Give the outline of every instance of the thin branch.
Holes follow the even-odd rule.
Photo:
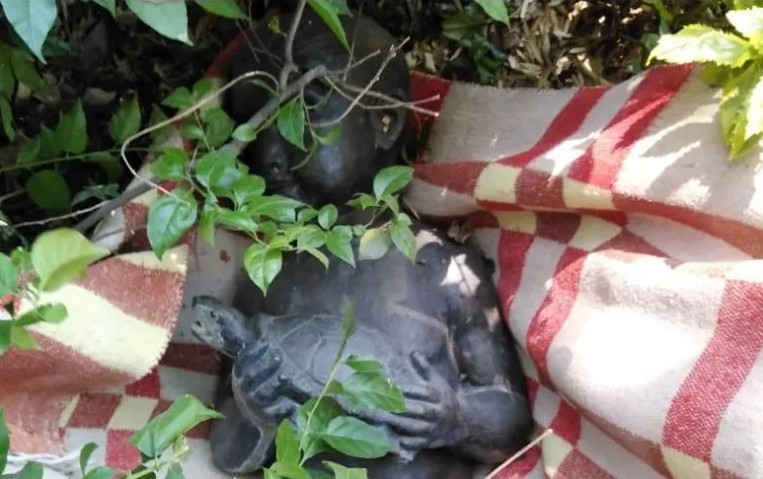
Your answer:
[[[351,103],[347,109],[338,117],[335,119],[315,125],[321,127],[327,127],[335,125],[343,121],[358,104],[360,101],[380,79],[382,73],[389,63],[397,54],[409,39],[409,36],[398,45],[390,47],[390,49],[373,78],[368,83],[359,94]]]
[[[503,463],[491,472],[485,479],[492,479],[496,478],[503,469],[515,461],[521,456],[541,442],[546,437],[552,433],[553,433],[553,430],[549,428],[523,448],[516,453]]]
[[[14,225],[14,228],[19,228],[36,225],[42,225],[62,220],[73,218],[83,214],[89,213],[96,210],[100,208],[108,202],[103,202],[87,208],[63,215],[48,218],[41,220],[27,222],[21,223]]]
[[[381,93],[373,91],[368,91],[365,96],[377,98],[385,101],[385,104],[373,105],[359,102],[358,106],[364,109],[371,110],[376,110],[402,107],[422,114],[438,117],[439,113],[435,111],[417,106],[441,99],[441,95],[437,94],[431,97],[425,99],[413,101],[403,101]],[[351,101],[356,98],[343,90],[349,90],[358,93],[362,91],[360,88],[344,83],[340,80],[334,81],[328,76],[322,79],[343,97]]]
[[[280,90],[285,90],[288,84],[289,77],[297,68],[293,59],[293,46],[297,31],[306,6],[307,0],[299,0],[297,7],[288,32],[284,48],[284,65],[280,73],[279,84]]]
[[[154,181],[142,178],[129,162],[125,153],[129,144],[141,137],[152,132],[173,124],[191,115],[214,100],[220,95],[242,81],[259,76],[264,76],[272,79],[273,77],[269,73],[260,71],[251,71],[243,74],[230,81],[222,87],[209,94],[189,109],[179,112],[172,117],[140,131],[125,140],[120,149],[120,155],[127,168],[133,176],[166,194],[172,195],[172,193],[163,188]]]
[[[246,122],[256,127],[265,122],[270,115],[276,111],[281,104],[298,93],[310,83],[318,78],[326,75],[327,71],[325,65],[320,65],[309,70],[297,80],[288,86],[281,94],[278,98],[272,98]],[[226,144],[222,148],[230,149],[239,154],[246,145],[246,143],[235,139]]]
[[[358,21],[355,22],[355,25],[353,30],[352,39],[350,43],[350,50],[347,62],[344,70],[343,79],[346,81],[354,59],[356,40],[360,22],[359,19],[362,15],[363,3],[360,4],[359,10],[357,14]]]
[[[97,211],[76,225],[76,229],[83,233],[94,226],[111,212],[156,187],[162,191],[166,191],[157,184],[161,179],[154,177],[147,181],[135,174],[136,178],[142,179],[142,183],[125,191],[117,197],[107,202]],[[252,124],[255,128],[261,125],[280,105],[284,101],[293,96],[308,84],[317,78],[326,74],[325,66],[321,65],[306,72],[300,79],[289,85],[279,98],[273,98],[249,119],[247,123]],[[165,126],[190,115],[199,108],[202,102],[208,102],[210,97],[220,94],[240,81],[252,77],[256,73],[261,73],[270,76],[262,72],[249,72],[238,77],[207,97],[194,107],[144,131],[143,134]],[[232,140],[221,148],[231,149],[239,155],[247,143],[237,140]],[[127,140],[134,141],[134,137]]]
[[[379,49],[373,51],[366,55],[356,62],[349,65],[343,70],[329,72],[333,76],[337,76],[341,74],[343,76],[343,80],[346,80],[346,74],[357,67],[381,54],[381,50]]]

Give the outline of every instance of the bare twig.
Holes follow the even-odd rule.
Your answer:
[[[83,214],[89,213],[96,210],[100,208],[108,202],[103,202],[87,208],[63,215],[48,218],[41,220],[26,222],[21,223],[14,225],[14,228],[19,228],[36,225],[42,225],[62,220],[73,218]]]
[[[553,433],[553,430],[549,428],[523,448],[516,453],[503,463],[491,472],[485,479],[493,479],[506,467],[515,461],[521,456],[534,447],[538,444],[549,435]]]
[[[149,182],[143,182],[134,187],[124,191],[117,197],[101,204],[103,205],[93,213],[78,223],[74,228],[79,232],[84,233],[108,215],[112,211],[120,207],[145,193],[149,192],[153,188],[153,184],[161,180],[154,176]]]
[[[306,6],[307,0],[299,0],[296,11],[295,11],[285,43],[284,50],[284,65],[280,73],[279,84],[280,90],[285,90],[289,81],[289,77],[297,68],[293,59],[293,46],[297,31]]]
[[[222,87],[210,93],[192,107],[182,111],[170,118],[140,131],[125,140],[120,149],[120,156],[130,172],[134,177],[144,182],[149,184],[149,186],[157,189],[165,194],[172,195],[172,193],[163,188],[154,181],[142,178],[129,162],[125,153],[129,144],[141,137],[152,132],[173,124],[191,115],[214,100],[220,95],[242,81],[259,76],[264,76],[268,78],[274,78],[269,73],[260,71],[251,71],[243,74],[230,81]]]
[[[344,71],[343,78],[346,82],[352,63],[353,65],[354,57],[356,40],[357,36],[357,32],[359,28],[360,22],[356,20],[355,25],[353,30],[352,39],[350,43],[350,50],[347,62]],[[362,15],[363,3],[362,2],[357,13],[359,19]]]
[[[318,78],[326,75],[327,71],[325,65],[320,65],[309,70],[297,80],[288,86],[281,93],[279,97],[270,100],[246,122],[256,127],[264,123],[271,114],[277,110],[280,105],[301,91],[307,85]],[[247,143],[234,139],[226,144],[223,148],[230,149],[239,154]]]
[[[384,71],[389,63],[397,54],[409,39],[407,36],[399,45],[390,47],[390,49],[373,78],[368,83],[342,114],[335,119],[320,123],[315,125],[321,127],[327,127],[335,125],[343,121],[358,104],[360,101],[371,89],[379,80],[383,71]]]
[[[360,102],[358,102],[358,106],[364,109],[371,110],[385,109],[402,107],[417,112],[435,117],[440,116],[438,112],[417,106],[439,100],[442,96],[438,94],[421,100],[411,101],[403,101],[381,93],[373,91],[367,91],[366,96],[377,98],[385,101],[387,103],[376,105],[372,105]],[[321,79],[327,83],[342,96],[351,101],[356,98],[343,90],[349,90],[359,94],[363,89],[342,82],[341,80],[332,80],[329,75]]]
[[[142,183],[125,191],[117,197],[107,202],[99,209],[76,225],[77,230],[84,233],[104,218],[111,212],[154,188],[167,192],[157,184],[160,180],[154,177],[147,181],[134,172],[135,177],[141,179]],[[273,98],[247,121],[257,128],[277,109],[280,104],[296,94],[306,85],[317,78],[326,74],[326,67],[321,65],[310,70],[286,89],[279,98]],[[249,72],[238,77],[215,92],[211,93],[191,109],[180,113],[169,119],[146,130],[142,134],[148,133],[191,115],[213,97],[220,94],[240,81],[250,78],[256,73],[263,73],[275,81],[269,74],[262,72]],[[247,143],[237,140],[233,140],[222,147],[234,150],[238,155]],[[126,141],[132,141],[137,138],[137,134]]]

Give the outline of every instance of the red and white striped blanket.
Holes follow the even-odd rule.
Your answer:
[[[505,90],[454,83],[423,75],[414,75],[415,98],[443,95],[426,152],[422,154],[406,202],[431,221],[467,217],[475,228],[472,237],[497,264],[495,279],[510,329],[522,353],[539,432],[551,427],[555,431],[527,455],[503,471],[499,478],[751,479],[763,476],[763,277],[762,148],[736,164],[728,164],[718,125],[719,96],[689,67],[655,68],[616,87],[539,91],[527,89]],[[169,262],[159,263],[148,253],[115,257],[91,268],[87,278],[59,292],[73,317],[72,323],[35,331],[45,350],[33,353],[16,353],[0,358],[0,403],[9,410],[15,451],[60,453],[93,441],[102,445],[94,459],[122,469],[135,466],[139,455],[125,440],[181,393],[190,392],[211,403],[219,365],[217,357],[188,333],[187,299],[200,292],[227,295],[243,246],[238,237],[220,232],[214,248],[190,235]],[[143,219],[153,192],[130,203],[103,227],[128,230],[120,240],[145,243],[141,233],[129,234]],[[221,477],[211,466],[203,425],[191,434],[194,452],[185,471],[189,479]],[[215,77],[227,57],[225,51],[208,75]]]

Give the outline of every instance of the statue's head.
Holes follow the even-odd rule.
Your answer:
[[[270,192],[292,197],[316,205],[328,202],[343,203],[359,191],[368,191],[374,176],[379,170],[396,162],[405,141],[404,134],[408,116],[406,108],[372,96],[365,96],[337,125],[317,127],[337,119],[349,108],[358,93],[347,88],[343,94],[320,80],[315,80],[304,88],[304,101],[308,105],[309,119],[317,134],[325,137],[339,135],[327,144],[319,143],[315,152],[307,159],[307,153],[294,146],[281,135],[275,122],[244,151],[243,159],[250,167],[252,172],[265,178]],[[353,13],[353,17],[342,16],[345,31],[352,48],[353,63],[377,51],[379,52],[338,77],[356,89],[363,89],[379,74],[371,90],[403,102],[409,100],[410,76],[401,52],[379,72],[380,68],[395,40],[389,33],[369,18]],[[292,75],[292,82],[314,66],[324,64],[328,70],[338,72],[347,68],[350,53],[320,18],[308,6],[302,19],[293,45],[293,56],[299,71]],[[251,32],[232,62],[230,77],[254,70],[266,71],[278,78],[284,55],[284,35],[263,24]],[[273,96],[261,86],[249,82],[233,88],[227,99],[229,111],[237,122],[245,122]],[[288,31],[291,17],[284,14],[279,20],[281,30]],[[306,127],[304,145],[309,146],[312,140]]]

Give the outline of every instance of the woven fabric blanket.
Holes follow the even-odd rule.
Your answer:
[[[432,122],[432,134],[416,168],[416,177],[406,200],[423,218],[448,225],[453,218],[468,219],[473,229],[471,237],[497,265],[495,281],[505,308],[504,312],[523,357],[539,432],[554,429],[541,444],[502,472],[499,479],[678,478],[755,478],[763,476],[763,368],[763,324],[759,319],[763,301],[761,172],[759,166],[763,150],[754,151],[746,161],[728,165],[718,130],[718,92],[705,86],[692,67],[656,68],[615,87],[549,91],[497,89],[454,83],[423,75],[414,75],[415,98],[441,94],[437,120],[416,116],[417,123]],[[38,405],[19,409],[13,435],[15,452],[62,452],[94,441],[102,446],[92,459],[121,469],[136,466],[139,456],[126,439],[180,394],[189,392],[211,403],[220,366],[218,357],[189,334],[188,298],[201,293],[228,296],[245,245],[239,237],[219,232],[214,247],[190,235],[177,250],[175,273],[159,283],[138,287],[139,279],[118,281],[119,272],[105,262],[100,267],[111,275],[85,279],[122,296],[89,289],[88,301],[68,306],[82,319],[39,352],[39,367],[28,367],[29,352],[2,358],[3,371],[19,371],[14,380],[0,379],[0,403]],[[150,342],[135,346],[125,331],[104,358],[138,366],[119,376],[100,373],[90,358],[60,362],[58,344],[67,344],[76,357],[87,344],[70,339],[102,333],[99,323],[130,310],[130,304],[142,304],[162,318]],[[126,205],[100,227],[115,244],[129,241],[148,250],[142,226],[153,191]],[[185,470],[188,479],[222,477],[211,465],[205,424],[191,433],[192,458]],[[208,77],[218,76],[236,42],[211,67]],[[144,252],[140,264],[146,276],[160,267]],[[56,404],[43,404],[42,393],[56,393]],[[172,341],[164,351],[160,340],[172,332]]]
[[[763,261],[763,177],[760,148],[739,163],[728,164],[719,126],[719,92],[708,87],[693,67],[655,68],[617,87],[553,91],[501,90],[429,79],[417,83],[418,96],[443,93],[440,111],[407,200],[424,218],[468,217],[475,228],[472,237],[497,264],[495,279],[510,329],[523,354],[537,427],[554,431],[506,477],[571,479],[630,478],[722,479],[763,477]]]

